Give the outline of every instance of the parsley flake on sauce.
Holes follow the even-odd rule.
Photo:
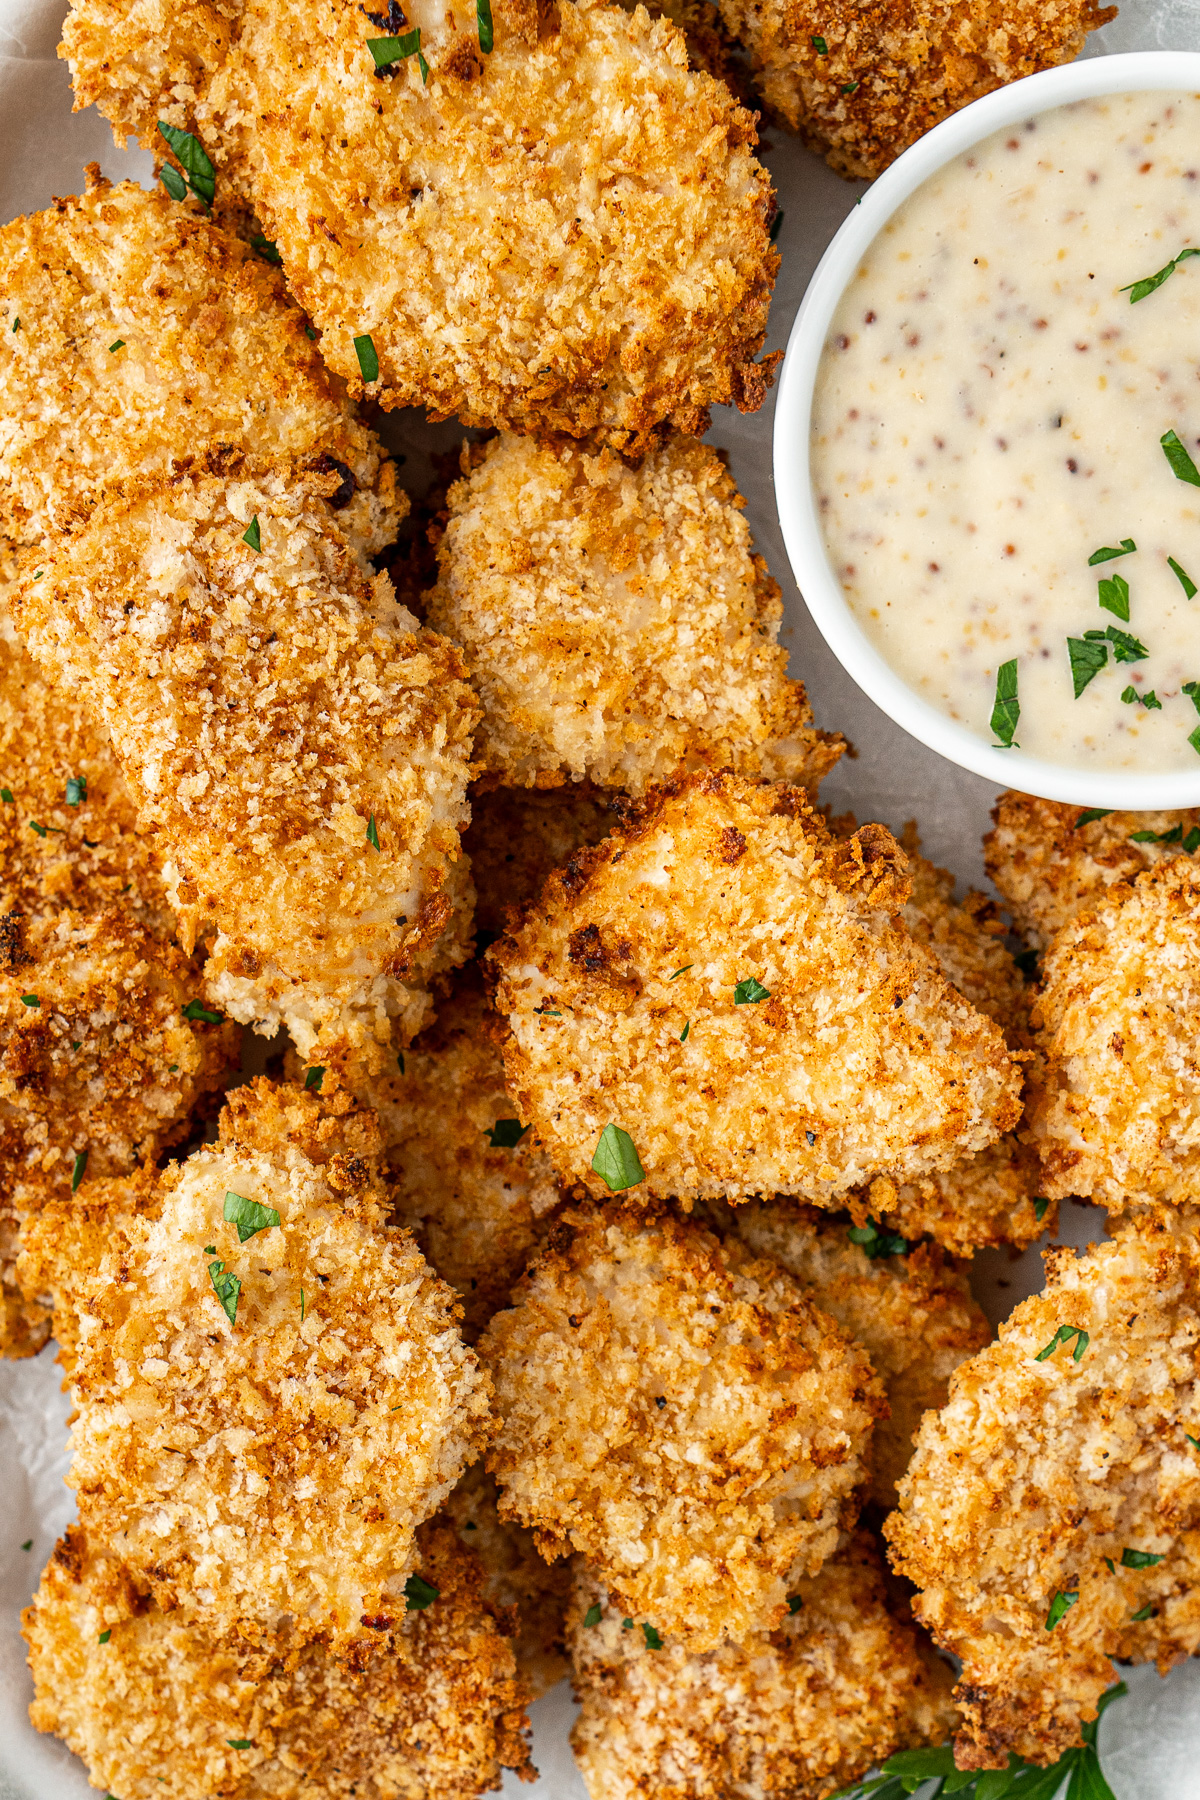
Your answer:
[[[1100,580],[1098,590],[1098,602],[1101,608],[1110,612],[1125,623],[1129,622],[1129,584],[1119,573],[1112,577]]]
[[[517,1118],[498,1119],[493,1126],[484,1130],[491,1147],[505,1149],[516,1147],[532,1126],[522,1125]]]
[[[168,163],[161,171],[161,180],[173,199],[180,201],[184,199],[189,188],[206,206],[211,207],[215,193],[215,169],[200,141],[195,135],[159,120],[158,131],[183,168],[183,176]]]
[[[1018,664],[1016,658],[999,665],[996,680],[995,699],[990,721],[991,729],[999,741],[998,747],[1014,747],[1014,736],[1020,714],[1018,694]]]
[[[1152,276],[1141,279],[1117,290],[1130,293],[1130,303],[1135,304],[1147,297],[1165,283],[1181,263],[1192,257],[1200,256],[1200,249],[1188,247],[1184,249],[1174,258]]]
[[[587,1610],[583,1621],[585,1628],[592,1628],[599,1624],[601,1617],[601,1606],[597,1603],[593,1603]]]
[[[1123,704],[1139,704],[1150,710],[1162,710],[1161,704],[1154,690],[1149,690],[1144,694],[1140,694],[1132,684],[1124,689],[1120,697]]]
[[[208,1023],[215,1023],[220,1022],[222,1015],[218,1012],[207,1009],[199,999],[192,999],[182,1009],[182,1016],[191,1022],[202,1021]]]
[[[1200,488],[1200,472],[1187,449],[1173,429],[1163,434],[1159,442],[1177,479]]]
[[[591,1163],[592,1172],[597,1173],[611,1192],[621,1192],[645,1180],[645,1173],[632,1139],[623,1129],[611,1122],[604,1127]]]
[[[71,1186],[71,1191],[75,1193],[84,1177],[88,1163],[89,1149],[85,1149],[76,1153],[73,1166]]]
[[[1137,547],[1134,540],[1127,538],[1120,541],[1119,546],[1103,546],[1092,553],[1088,560],[1088,566],[1092,567],[1135,552]]]
[[[1045,1631],[1052,1631],[1079,1598],[1078,1591],[1070,1592],[1059,1591],[1054,1594],[1044,1627]]]
[[[851,1226],[848,1231],[849,1240],[862,1248],[867,1257],[873,1259],[886,1256],[907,1254],[911,1246],[902,1236],[888,1231],[879,1220],[873,1219],[864,1227]]]
[[[261,552],[261,531],[258,516],[255,513],[241,540],[256,552]]]
[[[1197,585],[1177,561],[1172,557],[1168,556],[1168,564],[1182,586],[1187,600],[1194,599],[1198,590]]]
[[[379,376],[379,360],[372,338],[368,333],[354,338],[353,343],[361,374],[364,382],[374,382]]]
[[[1068,637],[1067,644],[1075,699],[1079,698],[1096,675],[1107,666],[1108,652],[1106,643]]]
[[[1130,1548],[1126,1548],[1122,1550],[1121,1567],[1138,1570],[1156,1566],[1165,1559],[1165,1554],[1156,1554],[1140,1551]]]
[[[1104,634],[1113,647],[1113,656],[1116,663],[1134,662],[1145,659],[1149,653],[1147,647],[1133,635],[1121,631],[1110,625]]]
[[[769,991],[756,979],[751,977],[738,982],[734,989],[734,1001],[735,1005],[756,1004],[770,997]]]
[[[309,1067],[306,1072],[304,1087],[305,1091],[320,1092],[322,1087],[325,1065]]]
[[[1072,1354],[1073,1362],[1079,1363],[1087,1349],[1090,1341],[1089,1334],[1081,1328],[1066,1324],[1059,1326],[1054,1336],[1046,1346],[1036,1354],[1035,1360],[1044,1361],[1052,1357],[1057,1349],[1074,1338],[1075,1344]]]
[[[425,1610],[440,1597],[440,1590],[419,1575],[415,1574],[407,1579],[404,1590],[407,1612]]]
[[[216,1260],[208,1265],[208,1272],[215,1293],[231,1325],[236,1325],[236,1319],[241,1286],[241,1280],[231,1272],[226,1272],[224,1261]]]
[[[227,1191],[224,1198],[223,1217],[225,1221],[236,1224],[240,1243],[245,1243],[260,1231],[280,1225],[280,1216],[277,1210],[263,1205],[255,1200]]]

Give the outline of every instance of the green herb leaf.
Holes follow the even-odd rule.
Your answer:
[[[309,1067],[306,1072],[304,1087],[305,1091],[320,1092],[322,1087],[325,1065]]]
[[[11,330],[13,333],[17,332],[21,327],[21,320],[19,316],[14,318]]]
[[[887,1230],[879,1220],[871,1219],[865,1227],[850,1226],[847,1234],[850,1241],[862,1247],[866,1255],[872,1259],[887,1256],[908,1254],[911,1246],[903,1237]]]
[[[65,789],[65,795],[66,803],[72,807],[77,807],[87,799],[87,781],[85,776],[69,777]]]
[[[302,1325],[305,1319],[305,1312],[306,1304],[303,1286],[300,1286],[300,1311]]]
[[[1154,1554],[1126,1547],[1122,1552],[1121,1561],[1121,1567],[1132,1569],[1142,1569],[1156,1566],[1165,1559],[1165,1554]]]
[[[671,983],[680,976],[694,967],[694,963],[690,963],[675,970],[668,979]]]
[[[601,1608],[598,1603],[593,1603],[586,1611],[583,1622],[585,1628],[592,1628],[599,1624],[602,1616]]]
[[[485,54],[490,54],[493,48],[493,25],[490,0],[476,0],[476,7],[478,38],[481,51]]]
[[[791,1595],[787,1597],[787,1604],[789,1615],[794,1615],[801,1611],[803,1606],[803,1601],[801,1597],[797,1595]]]
[[[249,1739],[232,1739],[226,1741],[229,1746],[239,1750],[243,1750],[252,1747],[253,1741]]]
[[[810,40],[818,55],[825,58],[828,54],[828,48],[826,40],[823,36],[812,36]]]
[[[1195,597],[1198,590],[1197,585],[1177,561],[1172,557],[1168,556],[1168,564],[1176,576],[1184,590],[1186,599],[1190,601]]]
[[[1177,479],[1200,488],[1200,472],[1184,444],[1173,429],[1167,431],[1160,439],[1160,444]]]
[[[860,82],[856,82],[841,86],[840,91],[843,95],[851,95],[856,92]]]
[[[1192,826],[1181,841],[1183,850],[1189,854],[1194,854],[1200,846],[1200,827]]]
[[[627,1132],[612,1122],[604,1127],[591,1163],[591,1170],[599,1175],[611,1192],[620,1192],[638,1184],[645,1179],[645,1174],[632,1139]]]
[[[182,1016],[192,1022],[202,1021],[208,1023],[216,1023],[221,1021],[222,1015],[218,1012],[207,1009],[199,999],[192,999],[182,1009]]]
[[[1053,1338],[1036,1356],[1035,1360],[1044,1361],[1051,1357],[1060,1346],[1075,1339],[1075,1347],[1072,1354],[1074,1362],[1078,1363],[1087,1349],[1090,1339],[1088,1333],[1081,1328],[1064,1324],[1059,1326]]]
[[[1013,747],[1014,736],[1020,714],[1018,695],[1018,663],[1016,658],[999,665],[996,678],[995,700],[990,722],[991,729],[999,741],[1000,747]]]
[[[1116,1571],[1115,1565],[1112,1559],[1106,1556],[1102,1558],[1102,1559],[1108,1568],[1110,1573],[1111,1574],[1115,1575]]]
[[[1075,821],[1074,829],[1078,829],[1086,825],[1111,815],[1113,809],[1092,808],[1082,812]]]
[[[40,838],[45,839],[49,833],[62,834],[62,828],[48,827],[37,821],[30,820],[30,827]]]
[[[408,1578],[405,1584],[406,1610],[411,1612],[425,1610],[440,1597],[440,1590],[419,1575],[414,1574]]]
[[[1041,1222],[1049,1207],[1051,1201],[1047,1198],[1040,1198],[1034,1198],[1033,1203],[1036,1219]]]
[[[278,265],[282,264],[282,258],[276,244],[261,234],[251,237],[251,245],[255,252],[264,260],[273,265]]]
[[[402,1052],[397,1054],[397,1064],[399,1071],[402,1076],[406,1074],[405,1058]]]
[[[1181,263],[1191,257],[1200,255],[1200,249],[1186,248],[1152,276],[1141,279],[1118,290],[1120,292],[1129,292],[1131,305],[1136,303],[1147,297],[1165,283]]]
[[[649,1650],[660,1650],[663,1646],[663,1640],[656,1628],[644,1622],[642,1628],[646,1646]]]
[[[1154,1609],[1153,1604],[1148,1602],[1140,1609],[1130,1615],[1130,1622],[1142,1622],[1148,1619],[1153,1615]]]
[[[734,993],[734,1003],[738,1005],[749,1004],[756,1004],[770,997],[769,992],[756,978],[747,978],[735,984]]]
[[[89,1152],[88,1147],[76,1154],[74,1160],[71,1184],[71,1191],[75,1193],[83,1179],[87,1167]]]
[[[252,519],[249,526],[242,536],[242,540],[255,552],[261,552],[261,531],[257,513]]]
[[[231,1324],[235,1325],[241,1286],[240,1278],[230,1272],[226,1272],[224,1263],[218,1260],[208,1265],[208,1272],[216,1295]]]
[[[690,1020],[687,1020],[679,1037],[679,1041],[682,1043],[686,1042],[690,1033]]]
[[[1103,546],[1092,553],[1088,560],[1088,566],[1092,567],[1119,558],[1136,551],[1136,543],[1131,538],[1122,539],[1119,546]]]
[[[372,338],[368,333],[354,338],[353,343],[362,378],[367,383],[375,381],[379,374],[379,360]]]
[[[490,1145],[494,1148],[509,1149],[516,1146],[531,1128],[531,1125],[522,1125],[517,1118],[498,1119],[493,1127],[484,1129]]]
[[[1055,1593],[1044,1627],[1047,1632],[1053,1630],[1079,1598],[1078,1591],[1070,1592],[1060,1591]]]
[[[419,27],[399,37],[385,37],[367,41],[378,73],[400,61],[416,55],[424,84],[428,81],[429,66],[420,48],[421,32]],[[363,356],[359,346],[361,342],[371,343],[369,339],[355,339],[355,346],[359,353],[359,361],[366,380],[375,379],[373,375],[368,376],[363,365]],[[376,362],[376,375],[379,368]]]
[[[33,1540],[32,1538],[25,1541],[20,1546],[23,1551],[28,1551],[32,1548]]]
[[[175,167],[171,164],[164,164],[160,172],[160,178],[170,197],[177,202],[183,201],[187,195],[187,186],[183,178]]]
[[[1105,632],[1105,636],[1113,646],[1114,661],[1118,663],[1135,662],[1144,659],[1149,654],[1145,645],[1135,637],[1110,625]]]
[[[99,1643],[103,1645],[109,1642],[111,1638],[111,1628],[109,1628],[99,1634]]]
[[[1200,754],[1200,724],[1188,735],[1187,741],[1199,756]]]
[[[376,851],[380,851],[380,842],[374,812],[370,816],[366,834],[367,840]]]
[[[125,347],[125,340],[118,339],[109,346],[109,353],[114,354],[121,349]]]
[[[32,1008],[40,1008],[40,998],[37,994],[28,993],[20,996],[21,1003],[27,1007]]]
[[[1108,655],[1106,644],[1088,640],[1068,637],[1067,641],[1074,695],[1077,700],[1095,676],[1106,666]]]
[[[240,1244],[244,1243],[262,1230],[280,1226],[280,1215],[275,1208],[265,1206],[254,1200],[227,1190],[224,1198],[223,1219],[236,1225]]]
[[[12,791],[7,786],[0,788],[0,801],[9,804],[14,804],[14,797]]]
[[[181,165],[189,187],[206,205],[211,206],[215,193],[215,169],[200,141],[194,134],[183,131],[160,120],[157,128]],[[166,167],[163,172],[164,183],[174,199],[181,199],[183,194],[174,192],[166,179]]]
[[[1129,583],[1118,573],[1111,578],[1101,579],[1098,585],[1098,602],[1101,608],[1109,611],[1124,622],[1129,622]]]

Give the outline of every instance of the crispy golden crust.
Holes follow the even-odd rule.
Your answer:
[[[1003,1766],[1009,1751],[1049,1763],[1078,1738],[1113,1676],[1109,1657],[1158,1663],[1161,1671],[1200,1648],[1200,1455],[1184,1433],[1200,1438],[1200,1257],[1195,1222],[1155,1212],[1078,1258],[1067,1248],[1047,1252],[1047,1292],[1020,1303],[992,1345],[955,1372],[947,1407],[925,1417],[897,1511],[886,1525],[896,1567],[925,1591],[914,1604],[917,1615],[965,1665],[956,1694],[967,1721],[956,1745],[959,1766]],[[1042,1361],[1036,1358],[1063,1326],[1089,1334],[1086,1346],[1074,1335]],[[1057,1593],[1079,1595],[1060,1621],[1047,1631],[1052,1603]],[[1126,1550],[1162,1557],[1153,1568],[1125,1567]]]
[[[944,1405],[951,1375],[961,1362],[991,1341],[991,1329],[964,1278],[934,1245],[917,1245],[907,1255],[871,1258],[846,1236],[846,1229],[795,1203],[776,1201],[720,1208],[720,1224],[736,1233],[757,1256],[773,1258],[809,1291],[814,1302],[865,1349],[885,1389],[891,1415],[877,1423],[873,1439],[871,1498],[886,1510],[895,1505],[895,1486],[907,1467],[923,1412]]]
[[[512,430],[597,434],[618,448],[641,452],[664,426],[702,433],[712,404],[761,405],[775,357],[757,364],[778,258],[766,234],[773,201],[768,176],[753,158],[754,121],[720,82],[688,70],[686,41],[670,22],[598,4],[496,0],[494,50],[478,53],[474,8],[409,5],[431,71],[426,85],[414,56],[378,80],[366,41],[380,30],[349,0],[320,9],[254,0],[242,11],[228,58],[187,108],[219,166],[236,183],[248,161],[256,209],[280,250],[291,289],[322,332],[322,354],[355,395]],[[371,337],[380,373],[365,379],[353,343]]]
[[[335,473],[343,528],[360,553],[376,552],[393,539],[408,504],[375,436],[357,419],[338,378],[327,373],[278,272],[245,245],[178,204],[129,182],[111,187],[92,166],[90,190],[0,229],[0,414],[0,530],[16,543],[36,543],[60,519],[90,500],[101,484],[165,474],[183,458],[232,445],[265,459],[287,454]]]
[[[45,1309],[59,1349],[59,1359],[69,1374],[73,1368],[80,1336],[80,1309],[87,1290],[106,1255],[119,1245],[127,1250],[136,1219],[159,1217],[162,1203],[157,1171],[143,1166],[128,1175],[84,1182],[76,1193],[52,1199],[24,1220],[14,1274],[22,1290]]]
[[[543,791],[496,788],[471,790],[471,823],[463,836],[463,849],[469,856],[477,894],[475,917],[480,932],[495,936],[536,897],[549,873],[564,866],[575,850],[598,843],[618,822],[602,792],[585,783]]]
[[[493,1373],[502,1422],[487,1461],[501,1488],[500,1514],[534,1529],[545,1556],[582,1552],[622,1604],[698,1650],[775,1625],[786,1612],[787,1580],[802,1572],[815,1573],[856,1514],[873,1420],[885,1410],[881,1390],[866,1357],[777,1264],[753,1258],[735,1238],[723,1243],[698,1226],[666,1218],[640,1222],[612,1207],[567,1215],[515,1294],[516,1307],[493,1317],[479,1350]]]
[[[951,0],[857,0],[834,5],[804,0],[718,0],[726,27],[748,52],[755,80],[770,113],[804,136],[842,175],[873,177],[940,120],[988,92],[1044,68],[1072,60],[1081,52],[1087,34],[1116,15],[1116,6],[1099,7],[1094,0],[1007,1]]]
[[[23,1621],[36,1693],[30,1715],[37,1729],[59,1734],[87,1764],[94,1783],[130,1800],[217,1793],[225,1800],[255,1800],[299,1792],[324,1800],[415,1800],[429,1794],[464,1800],[498,1789],[505,1766],[529,1776],[524,1690],[515,1675],[512,1651],[483,1593],[480,1567],[444,1523],[430,1523],[419,1531],[414,1567],[439,1594],[431,1606],[402,1615],[353,1668],[338,1661],[322,1643],[285,1629],[249,1640],[222,1635],[206,1610],[161,1611],[92,1536],[72,1526],[58,1545]]]
[[[900,839],[908,856],[912,891],[902,915],[914,939],[930,948],[949,981],[972,1005],[998,1023],[1013,1048],[1023,1042],[1028,1029],[1028,986],[1003,940],[1006,930],[995,903],[977,890],[969,890],[961,903],[954,900],[955,879],[950,872],[937,867],[920,854],[915,824],[907,825]]]
[[[507,435],[495,439],[449,494],[449,519],[438,548],[439,580],[428,599],[428,623],[462,646],[484,707],[475,753],[481,773],[511,786],[542,787],[583,780],[636,793],[683,767],[730,767],[749,778],[786,779],[813,790],[844,749],[842,738],[814,731],[804,686],[786,678],[787,652],[776,643],[782,614],[779,589],[752,548],[742,499],[719,453],[696,440],[674,435],[633,469],[610,450],[595,456]]]
[[[105,1257],[83,1296],[73,1385],[78,1408],[71,1473],[83,1524],[128,1562],[164,1606],[193,1599],[216,1620],[295,1618],[342,1641],[360,1632],[360,1619],[395,1615],[416,1526],[438,1506],[487,1436],[489,1383],[455,1329],[452,1292],[432,1276],[407,1232],[384,1229],[377,1129],[368,1114],[330,1118],[312,1096],[261,1081],[235,1091],[221,1121],[221,1141],[162,1173],[159,1218],[138,1217]],[[241,1246],[222,1209],[228,1192],[276,1209],[281,1219]],[[236,1274],[242,1285],[232,1324],[214,1287],[222,1273]]]
[[[902,1183],[882,1175],[846,1199],[858,1225],[873,1216],[885,1219],[889,1227],[914,1240],[928,1233],[952,1256],[969,1256],[977,1249],[1012,1245],[1023,1249],[1044,1233],[1057,1230],[1058,1202],[1047,1202],[1037,1154],[1010,1131],[992,1145],[943,1169]]]
[[[814,1576],[796,1581],[797,1608],[775,1631],[696,1655],[671,1642],[652,1649],[637,1619],[631,1625],[591,1575],[580,1569],[569,1624],[574,1684],[583,1709],[571,1739],[591,1800],[817,1800],[854,1781],[897,1750],[945,1741],[957,1721],[950,1694],[953,1677],[912,1626],[889,1613],[881,1558],[870,1534],[859,1531]],[[597,1625],[584,1623],[592,1606],[601,1612]]]
[[[1138,874],[1185,853],[1182,840],[1200,826],[1200,808],[1171,812],[1109,812],[1086,822],[1085,810],[1010,791],[1002,794],[993,811],[994,828],[984,839],[985,866],[1017,928],[1038,950],[1081,912],[1101,904],[1114,883],[1132,882]],[[1134,832],[1154,834],[1151,838],[1135,841]]]
[[[1200,865],[1187,856],[1165,862],[1128,884],[1113,884],[1093,911],[1081,913],[1053,939],[1042,960],[1043,985],[1033,1011],[1039,1048],[1026,1131],[1041,1160],[1044,1191],[1057,1198],[1077,1194],[1120,1210],[1130,1201],[1153,1199],[1179,1204],[1194,1200],[1200,1169],[1196,996],[1200,967]]]
[[[745,61],[712,0],[656,0],[646,8],[652,18],[666,17],[680,29],[686,40],[689,62],[693,69],[702,70],[724,82],[741,104],[754,111],[758,103],[748,78],[749,72]],[[639,0],[619,0],[627,12],[635,12]]]
[[[531,1698],[539,1698],[568,1673],[563,1640],[572,1576],[570,1562],[547,1563],[537,1550],[534,1533],[514,1523],[501,1521],[497,1510],[498,1488],[481,1461],[469,1469],[452,1492],[443,1509],[467,1547],[477,1556],[484,1572],[483,1593],[489,1603],[516,1623],[511,1641],[518,1668],[530,1690]]]
[[[159,827],[186,944],[211,923],[219,931],[208,973],[209,993],[232,1016],[271,1030],[283,1021],[306,1054],[321,1034],[388,1037],[392,1015],[411,1034],[427,1012],[423,965],[454,910],[446,889],[465,820],[469,741],[477,710],[456,650],[396,608],[386,576],[366,579],[342,536],[326,494],[334,478],[254,465],[233,454],[176,474],[169,484],[117,490],[44,557],[43,573],[30,568],[14,609],[36,655],[86,694],[110,727],[143,818]],[[257,518],[261,551],[244,540]]]
[[[15,1360],[36,1355],[50,1338],[52,1327],[50,1307],[35,1297],[30,1297],[20,1275],[20,1258],[23,1245],[23,1235],[20,1217],[10,1205],[0,1199],[0,1356]],[[0,1129],[0,1156],[4,1153],[10,1133]]]
[[[487,953],[498,972],[497,1007],[510,1024],[505,1056],[510,1090],[563,1174],[603,1196],[604,1186],[590,1166],[601,1133],[611,1121],[631,1134],[647,1175],[629,1197],[744,1197],[777,1191],[826,1204],[881,1171],[911,1179],[982,1148],[1017,1121],[1019,1076],[995,1025],[959,998],[895,916],[909,896],[905,857],[884,827],[866,826],[847,842],[834,841],[799,790],[752,785],[731,776],[695,775],[668,784],[633,813],[634,821],[548,879],[536,911]],[[738,1005],[734,989],[752,979],[770,998]]]

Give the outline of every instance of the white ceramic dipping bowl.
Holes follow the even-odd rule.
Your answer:
[[[1200,804],[1200,759],[1195,772],[1087,771],[1011,749],[996,748],[916,694],[882,657],[854,616],[829,561],[814,496],[810,465],[811,411],[816,380],[830,326],[844,291],[866,250],[891,215],[936,171],[993,133],[1070,102],[1116,93],[1161,90],[1200,91],[1200,53],[1162,51],[1105,56],[1044,71],[983,97],[941,123],[897,159],[870,187],[832,240],[812,278],[790,334],[776,404],[773,453],[778,514],[792,570],[809,612],[835,655],[866,694],[909,734],[947,759],[1005,788],[1013,787],[1047,799],[1115,809],[1173,809]]]

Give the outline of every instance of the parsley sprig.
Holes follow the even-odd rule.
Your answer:
[[[1090,1340],[1089,1333],[1082,1328],[1067,1324],[1061,1324],[1051,1340],[1036,1355],[1035,1360],[1040,1362],[1050,1359],[1059,1347],[1068,1343],[1074,1338],[1075,1343],[1071,1359],[1078,1364],[1087,1350]]]
[[[645,1180],[645,1173],[632,1139],[628,1133],[612,1122],[604,1127],[591,1163],[591,1170],[599,1175],[611,1192],[620,1192]]]
[[[1152,276],[1140,279],[1117,290],[1130,293],[1130,303],[1135,304],[1148,296],[1162,286],[1183,262],[1192,257],[1200,256],[1200,248],[1187,247]]]
[[[1186,447],[1172,428],[1162,435],[1160,443],[1166,457],[1177,479],[1200,488],[1200,472]]]
[[[1020,714],[1018,694],[1018,664],[1016,658],[1000,665],[997,672],[995,698],[990,724],[991,729],[999,741],[998,747],[1014,747],[1014,736]]]
[[[907,1255],[911,1247],[908,1241],[898,1234],[889,1231],[879,1219],[871,1219],[865,1227],[851,1226],[847,1234],[851,1242],[861,1247],[868,1258],[874,1259],[887,1256]]]
[[[424,84],[428,83],[429,65],[420,47],[422,30],[418,27],[405,34],[367,40],[367,46],[371,53],[377,75],[382,75],[400,62],[416,55]]]
[[[1127,538],[1120,541],[1119,546],[1103,546],[1099,548],[1090,555],[1088,561],[1088,566],[1092,567],[1124,556],[1136,552],[1137,547],[1134,540]]]
[[[183,175],[170,164],[164,164],[160,173],[163,184],[174,201],[184,201],[189,190],[197,196],[207,208],[211,208],[215,194],[215,169],[199,139],[195,135],[158,120],[158,130],[182,167]]]

